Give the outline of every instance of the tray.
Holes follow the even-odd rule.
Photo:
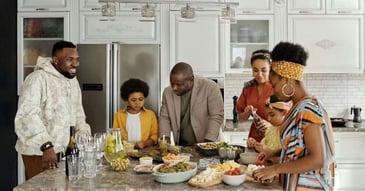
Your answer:
[[[154,165],[136,165],[133,170],[137,173],[140,174],[152,173],[153,171]]]

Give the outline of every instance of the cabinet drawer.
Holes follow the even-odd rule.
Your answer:
[[[363,164],[337,164],[337,166],[335,172],[335,190],[338,191],[342,191],[347,190],[345,191],[354,190],[365,190],[365,181],[363,181],[363,179],[365,175],[365,163]]]
[[[335,158],[337,163],[365,163],[365,153],[363,147],[365,144],[365,133],[357,132],[340,132],[334,134],[335,142]]]

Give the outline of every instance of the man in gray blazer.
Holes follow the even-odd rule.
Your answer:
[[[183,146],[192,145],[199,142],[218,141],[222,136],[222,132],[221,128],[223,123],[224,115],[224,108],[223,99],[218,85],[213,81],[205,78],[193,76],[193,71],[190,65],[186,63],[180,62],[174,66],[170,73],[170,86],[165,88],[163,94],[159,120],[159,135],[169,137],[172,130],[175,144]]]

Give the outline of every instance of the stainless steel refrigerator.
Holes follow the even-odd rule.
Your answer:
[[[120,96],[120,87],[122,83],[130,78],[137,78],[143,80],[148,84],[150,89],[149,94],[145,102],[145,107],[154,111],[157,116],[160,103],[160,46],[156,44],[126,44],[113,43],[109,44],[78,44],[77,47],[80,57],[80,65],[77,76],[81,87],[83,99],[83,104],[87,120],[91,127],[92,133],[106,131],[106,129],[112,127],[114,114],[120,109],[125,107],[125,103]]]

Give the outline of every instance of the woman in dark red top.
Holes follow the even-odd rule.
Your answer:
[[[270,56],[270,52],[267,50],[258,50],[253,52],[251,58],[251,63],[253,79],[245,83],[240,96],[238,100],[236,105],[238,113],[238,117],[239,121],[247,121],[251,114],[254,110],[263,120],[259,122],[257,127],[253,122],[250,128],[249,136],[260,142],[264,135],[264,130],[271,125],[266,120],[265,102],[273,93],[272,87],[269,81],[269,75],[271,59]]]

